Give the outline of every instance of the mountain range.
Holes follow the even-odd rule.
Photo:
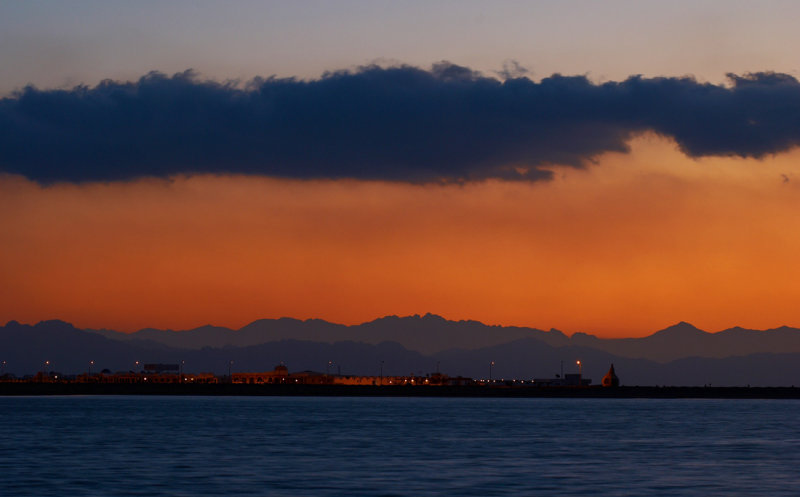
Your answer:
[[[682,322],[641,338],[608,339],[577,332],[570,337],[555,329],[547,331],[523,327],[491,326],[475,321],[451,321],[432,314],[402,317],[388,316],[358,325],[347,326],[316,319],[303,321],[289,318],[258,320],[237,330],[210,325],[183,331],[145,329],[132,333],[103,330],[79,329],[62,321],[44,321],[32,326],[11,321],[0,328],[0,360],[6,360],[6,371],[21,375],[42,370],[45,359],[51,362],[51,368],[68,374],[86,371],[91,360],[97,369],[134,370],[138,363],[185,361],[187,372],[209,371],[224,375],[233,360],[232,371],[264,371],[283,361],[292,371],[311,370],[370,375],[379,373],[382,363],[384,374],[426,374],[438,369],[445,374],[485,378],[491,373],[496,378],[544,378],[577,371],[576,360],[582,361],[584,375],[598,382],[612,362],[624,385],[732,385],[777,386],[800,385],[800,329],[785,327],[763,331],[736,328],[710,333]]]

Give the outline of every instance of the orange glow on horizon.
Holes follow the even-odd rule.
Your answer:
[[[0,270],[0,321],[34,322],[58,318],[82,327],[134,330],[145,327],[184,329],[208,323],[237,328],[261,317],[319,318],[352,325],[382,316],[438,313],[449,319],[474,319],[490,324],[518,325],[610,336],[642,336],[684,319],[711,332],[737,325],[759,329],[800,324],[800,283],[794,261],[800,250],[800,176],[796,172],[800,150],[762,160],[727,158],[688,160],[668,140],[643,135],[633,141],[631,154],[606,154],[584,171],[557,167],[554,181],[528,184],[491,181],[464,185],[414,185],[351,181],[294,181],[263,178],[202,176],[126,183],[39,186],[18,177],[0,177],[0,215],[2,219]]]

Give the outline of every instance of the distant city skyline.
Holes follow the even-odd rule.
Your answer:
[[[683,320],[709,330],[800,326],[800,277],[795,268],[799,249],[800,71],[794,51],[800,36],[794,24],[800,5],[794,2],[492,2],[131,2],[86,0],[66,3],[0,1],[0,310],[0,322],[62,319],[82,328],[109,328],[130,332],[146,327],[188,329],[206,324],[238,328],[256,319],[286,317],[356,324],[389,315],[438,314],[450,319],[588,333],[604,337],[641,336]]]

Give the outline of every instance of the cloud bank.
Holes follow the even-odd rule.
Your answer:
[[[134,82],[105,81],[94,87],[81,86],[68,90],[41,90],[30,86],[0,101],[0,170],[41,182],[123,181],[143,177],[167,177],[181,173],[248,174],[290,178],[345,178],[413,182],[460,182],[492,178],[531,181],[550,178],[552,165],[580,167],[602,152],[627,150],[626,143],[636,133],[650,131],[673,138],[688,157],[723,156],[762,157],[800,144],[800,83],[789,75],[773,73],[729,74],[729,86],[700,83],[691,78],[646,78],[634,76],[620,82],[593,83],[585,77],[554,75],[535,83],[518,70],[500,80],[451,63],[440,63],[427,70],[409,66],[389,67],[367,66],[356,70],[331,73],[310,81],[287,78],[256,79],[245,85],[204,80],[190,71],[170,76],[153,72]]]

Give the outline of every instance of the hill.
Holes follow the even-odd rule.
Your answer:
[[[0,350],[4,351],[7,372],[30,374],[44,369],[44,361],[50,361],[50,369],[73,374],[87,371],[89,361],[95,361],[94,370],[129,371],[146,362],[185,363],[186,371],[224,374],[233,360],[233,371],[264,371],[283,361],[293,371],[312,370],[346,374],[378,374],[382,362],[384,374],[425,374],[439,370],[447,374],[487,378],[491,361],[493,378],[525,379],[553,377],[557,374],[576,372],[576,360],[582,360],[584,375],[598,381],[613,362],[624,385],[724,385],[781,386],[800,385],[800,373],[795,366],[800,358],[800,352],[792,347],[799,331],[791,328],[763,331],[733,329],[711,335],[684,322],[640,339],[609,340],[583,335],[568,338],[559,332],[487,326],[473,321],[454,322],[428,315],[405,318],[389,317],[352,327],[318,321],[268,320],[237,330],[207,327],[182,332],[149,330],[130,335],[82,330],[62,321],[46,321],[30,326],[12,321],[0,328]],[[330,340],[351,327],[371,336],[372,342],[355,340]],[[425,333],[431,335],[434,352],[414,350],[406,344],[423,339]],[[485,333],[476,346],[465,339]],[[384,338],[405,338],[406,342],[387,340],[377,341]],[[297,331],[296,338],[286,338],[285,333]],[[187,340],[191,347],[181,347],[181,340]]]

